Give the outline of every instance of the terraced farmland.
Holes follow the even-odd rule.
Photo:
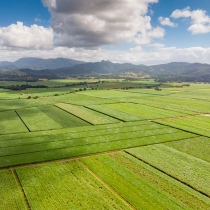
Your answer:
[[[192,87],[176,88],[166,88],[160,91],[152,89],[108,90],[92,90],[78,91],[74,93],[66,92],[66,87],[63,95],[47,96],[47,92],[51,92],[50,88],[46,93],[41,94],[42,98],[36,99],[17,99],[17,93],[0,89],[3,95],[0,94],[0,141],[0,209],[30,209],[34,210],[49,209],[131,209],[160,210],[164,209],[181,210],[185,209],[192,210],[210,210],[210,204],[210,117],[209,102],[201,97],[196,98],[203,88],[208,88],[208,84],[193,84]],[[2,100],[1,95],[5,99],[7,94],[10,100]]]

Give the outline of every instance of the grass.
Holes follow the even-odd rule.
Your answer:
[[[148,106],[140,104],[124,103],[120,103],[116,104],[113,104],[105,105],[116,110],[124,112],[128,114],[134,115],[138,117],[140,117],[146,119],[164,118],[178,116],[185,116],[186,114],[178,112],[173,111],[171,110],[167,110],[155,107]]]
[[[160,145],[154,145],[143,147],[127,150],[131,154],[138,158],[163,171],[167,174],[192,187],[194,189],[210,197],[210,163],[207,162],[194,157],[187,154],[166,146],[158,144]]]
[[[69,161],[71,162],[55,163],[50,163],[34,167],[28,167],[17,169],[17,173],[23,186],[25,192],[31,208],[32,209],[74,209],[132,209],[108,189],[97,179],[84,168],[81,164],[76,161]]]
[[[27,128],[25,126],[21,120],[18,116],[15,111],[7,111],[5,112],[0,112],[0,135],[4,134],[17,133],[28,132]]]
[[[153,135],[151,130],[148,134],[148,132],[144,131],[136,133],[134,137],[128,137],[135,134],[131,132],[126,134],[119,131],[119,133],[104,136],[100,136],[70,139],[64,140],[57,140],[53,142],[36,144],[18,146],[14,147],[1,148],[0,153],[0,167],[5,167],[24,164],[40,162],[60,159],[92,154],[103,152],[128,148],[157,143],[194,137],[194,135],[182,132],[167,133],[163,128],[162,135],[160,130],[158,131],[159,135]],[[11,145],[13,142],[11,140]]]
[[[57,129],[62,128],[62,126],[56,122],[51,118],[49,117],[37,108],[35,107],[31,108],[17,110],[17,112],[21,118],[27,126],[28,127],[30,131],[37,131],[44,130]]]
[[[157,122],[163,123],[163,124],[172,126],[178,128],[186,130],[192,132],[202,135],[210,137],[210,117],[200,116],[187,116],[189,117],[182,118],[178,118],[168,119],[158,120]]]
[[[196,137],[198,138],[194,138],[172,142],[165,143],[165,145],[171,147],[180,151],[188,154],[193,156],[204,160],[210,162],[210,142],[209,138],[205,137]]]
[[[39,107],[39,111],[40,110],[55,121],[56,122],[62,126],[63,128],[70,127],[86,126],[89,125],[88,123],[78,118],[73,115],[62,110],[55,106],[49,105],[50,106],[45,106]]]
[[[147,164],[128,154],[124,152],[118,152],[114,153],[110,153],[109,156],[139,176],[139,179],[145,180],[146,181],[152,185],[159,190],[162,191],[171,197],[182,203],[182,204],[185,208],[201,210],[208,209],[210,205],[210,200],[206,197],[186,185],[181,183]]]
[[[56,105],[56,106],[76,116],[77,116],[82,119],[95,125],[100,124],[116,123],[120,121],[118,120],[113,118],[102,114],[89,109],[84,107],[67,104],[61,103],[57,104]]]
[[[24,195],[23,194],[11,170],[4,170],[0,171],[0,196],[0,209],[5,210],[17,209],[20,210],[26,210],[28,209],[26,204],[25,203]]]
[[[140,117],[135,115],[129,114],[125,112],[114,109],[110,107],[107,106],[109,105],[88,105],[90,106],[86,106],[89,108],[105,114],[111,116],[112,116],[123,121],[129,122],[130,121],[144,120],[144,118]]]
[[[36,99],[16,99],[12,100],[0,100],[0,112],[9,110],[13,110],[22,108],[33,107],[49,104],[53,103],[51,102],[49,102]]]
[[[76,105],[84,105],[99,104],[108,103],[112,101],[113,100],[99,98],[87,96],[79,94],[71,93],[62,95],[56,96],[54,96],[42,98],[43,100],[60,103],[62,102],[64,103],[68,103]]]
[[[183,205],[182,205],[170,196],[159,190],[149,183],[141,178],[123,165],[106,155],[97,155],[99,156],[80,159],[85,164],[95,173],[117,192],[119,194],[132,205],[133,205],[135,209],[163,209],[165,205],[170,209],[185,209]],[[129,188],[129,193],[127,192]]]

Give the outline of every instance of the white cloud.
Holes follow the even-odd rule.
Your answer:
[[[94,62],[104,60],[109,60],[113,62],[123,63],[126,62],[140,64],[140,63],[149,65],[153,64],[157,64],[173,62],[188,62],[195,63],[193,62],[206,63],[210,63],[209,56],[210,58],[210,48],[194,47],[188,48],[164,47],[162,46],[157,48],[153,51],[146,51],[139,46],[130,49],[129,51],[117,50],[93,49],[93,50],[81,48],[76,48],[58,47],[51,50],[24,50],[26,51],[20,50],[18,51],[6,49],[7,48],[0,47],[0,61],[6,60],[13,61],[18,59],[22,57],[28,57],[30,54],[30,57],[51,58],[63,57],[68,58],[90,62]]]
[[[130,51],[134,52],[138,52],[143,50],[144,49],[140,46],[137,46],[133,48],[130,48]]]
[[[165,45],[160,43],[155,43],[147,45],[153,47],[157,48],[161,48],[165,47]]]
[[[146,44],[150,44],[152,41],[152,39],[158,39],[163,38],[165,34],[165,30],[162,28],[158,27],[154,28],[150,27],[150,30],[145,30],[140,33],[142,34],[139,34],[134,38],[134,42],[137,44],[141,45]]]
[[[35,49],[41,49],[52,48],[53,44],[53,32],[51,28],[44,28],[43,26],[39,26],[34,24],[29,27],[28,26],[24,26],[22,22],[17,22],[17,24],[13,24],[7,27],[0,27],[0,46],[3,46],[13,48]]]
[[[161,25],[173,27],[177,27],[177,24],[172,22],[169,18],[163,18],[162,16],[158,18],[159,21]]]
[[[119,44],[126,42],[131,42],[136,35],[140,33],[146,35],[149,29],[151,31],[150,17],[146,15],[148,11],[148,5],[151,3],[156,3],[159,1],[157,0],[107,0],[41,0],[48,8],[52,16],[51,22],[53,30],[57,34],[58,38],[55,42],[55,46],[78,47],[97,47],[105,45]],[[152,35],[148,38],[151,39]]]
[[[188,28],[188,32],[189,31],[193,34],[200,34],[209,33],[210,31],[210,17],[207,15],[205,10],[199,10],[201,9],[191,11],[190,8],[191,7],[188,7],[182,10],[175,10],[171,15],[172,18],[191,18],[192,25]]]

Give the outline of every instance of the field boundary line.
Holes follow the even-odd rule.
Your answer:
[[[150,166],[163,173],[170,177],[187,186],[203,195],[209,198],[210,198],[210,196],[207,194],[195,188],[189,184],[181,180],[166,172],[153,165],[142,159],[129,152],[125,150],[124,149],[125,153],[126,153],[139,160]]]
[[[60,107],[55,104],[54,105],[54,106],[68,113],[69,114],[70,114],[88,123],[89,124],[94,126],[95,125],[89,122],[90,121],[85,120],[78,116]]]
[[[151,122],[162,125],[169,126],[167,127],[178,129],[178,130],[193,134],[196,134],[194,135],[205,137],[210,138],[210,136],[207,136],[202,134],[187,130],[183,129],[170,125],[159,122],[154,121],[156,120],[151,120]]]
[[[27,125],[21,117],[15,109],[15,112],[23,123],[28,130],[30,133],[31,131]]]
[[[87,106],[82,106],[84,107],[91,110],[99,113],[105,115],[109,117],[111,117],[115,119],[120,120],[122,122],[133,122],[131,121],[126,121],[113,116],[102,112],[97,110],[94,110],[94,109]],[[141,120],[137,120],[135,121],[139,121]]]
[[[17,173],[16,170],[17,169],[12,168],[11,170],[16,181],[16,183],[17,183],[23,197],[25,202],[24,202],[26,205],[28,210],[29,209],[30,210],[31,208],[25,193],[24,191],[21,183]]]
[[[79,159],[76,160],[91,174],[99,181],[109,190],[117,197],[122,201],[128,206],[132,208],[134,210],[136,210],[136,208],[135,208],[124,198],[119,194],[111,187],[103,180],[97,175],[85,164]]]
[[[163,107],[156,106],[152,105],[148,104],[150,105],[144,103],[132,102],[128,102],[130,103],[142,105],[149,106],[155,108],[162,109],[163,110],[170,111],[182,114],[186,114],[186,116],[193,116],[197,114],[197,112],[194,114],[189,114],[184,112],[183,110],[179,111],[167,108]],[[182,117],[186,117],[184,116],[179,116]]]

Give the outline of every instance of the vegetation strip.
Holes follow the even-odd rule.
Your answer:
[[[210,205],[210,199],[182,183],[161,172],[153,167],[147,164],[127,153],[122,151],[118,152],[112,153],[107,154],[110,156],[118,162],[125,166],[136,174],[141,178],[148,181],[148,182],[157,187],[157,188],[178,200],[190,209],[197,209],[195,210],[201,209],[199,210],[209,209]]]
[[[26,210],[28,209],[27,205],[25,201],[23,193],[22,193],[17,181],[12,171],[13,170],[0,170],[0,185],[1,183],[0,192],[0,209],[5,210],[17,209]]]
[[[124,140],[130,140],[139,138],[143,138],[153,136],[157,137],[157,136],[161,135],[163,136],[169,134],[179,134],[179,131],[173,130],[167,132],[167,130],[162,129],[158,129],[156,130],[152,130],[148,132],[147,131],[139,132],[135,132],[137,131],[127,133],[127,131],[123,136],[122,133],[112,134],[100,136],[95,136],[83,138],[69,139],[50,142],[42,143],[37,143],[29,145],[27,145],[13,146],[4,148],[0,148],[0,157],[4,157],[9,156],[23,154],[31,153],[35,152],[44,151],[54,150],[80,146],[95,144],[109,142]]]
[[[180,133],[179,136],[176,132],[172,139],[172,134],[153,136],[151,136],[142,138],[142,137],[134,139],[118,140],[114,140],[116,141],[88,144],[90,145],[73,146],[61,149],[56,149],[39,152],[35,152],[26,154],[22,154],[10,156],[5,156],[0,158],[0,167],[7,167],[17,165],[32,163],[38,162],[49,161],[59,159],[74,157],[78,156],[91,154],[108,151],[112,151],[122,149],[136,147],[138,146],[151,144],[163,142],[168,142],[174,140],[189,138],[195,136],[192,134],[184,133]]]
[[[81,133],[102,131],[109,129],[119,129],[137,126],[139,126],[139,129],[144,126],[153,128],[158,127],[168,127],[164,125],[158,125],[155,123],[146,121],[142,121],[140,122],[130,122],[113,124],[92,126],[76,127],[72,129],[73,128],[68,128],[56,130],[48,131],[43,131],[27,133],[14,134],[0,135],[1,137],[0,142],[3,141],[7,141],[14,140],[23,139],[27,138],[28,139],[40,137],[51,137],[52,135],[56,136],[54,135],[70,134],[68,135],[74,134]]]
[[[135,208],[126,200],[111,187],[103,180],[96,174],[86,165],[79,159],[78,158],[78,162],[82,165],[95,177],[104,185],[113,193],[122,200],[125,204],[129,206],[130,208],[135,210]]]
[[[74,160],[73,161],[61,162],[56,162],[48,163],[43,165],[31,166],[17,169],[17,173],[19,177],[29,202],[32,209],[77,209],[123,209],[121,210],[132,209],[105,186],[82,165],[78,161]]]
[[[208,188],[210,181],[210,175],[209,177],[210,169],[210,163],[203,161],[199,159],[178,151],[163,145],[162,143],[157,145],[145,146],[145,147],[126,150],[129,154],[141,160],[172,177],[185,184],[204,195],[210,198],[210,192]],[[174,159],[175,156],[176,160],[177,161],[173,161],[173,165],[171,165],[171,159]],[[159,155],[158,158],[154,159],[154,155]],[[164,154],[165,159],[161,161],[161,159]],[[173,168],[176,167],[176,172]],[[193,178],[192,176],[193,173]]]
[[[107,183],[137,209],[162,209],[166,204],[172,208],[169,209],[185,209],[184,207],[180,208],[179,204],[172,198],[167,197],[164,192],[158,190],[140,178],[135,174],[124,166],[117,162],[113,159],[106,155],[98,155],[94,157],[84,158],[80,160],[90,168]],[[131,190],[128,194],[126,189]]]
[[[20,116],[16,110],[15,111],[15,112],[23,123],[29,132],[31,132],[31,131],[27,125]]]
[[[119,122],[119,121],[111,117],[109,117],[103,114],[101,114],[97,112],[91,110],[84,107],[80,107],[73,105],[60,103],[55,105],[81,118],[86,121],[90,122],[90,123],[95,125],[97,124],[101,124],[114,123]]]
[[[31,208],[28,201],[22,186],[19,178],[17,173],[15,169],[11,169],[15,179],[18,185],[20,190],[23,195],[25,202],[25,203],[27,207],[27,209],[31,209]]]
[[[160,127],[160,128],[156,127],[152,128],[146,127],[144,126],[140,128],[133,126],[135,127],[129,127],[122,129],[112,129],[102,130],[98,131],[98,130],[90,132],[82,132],[78,134],[77,133],[57,135],[52,135],[50,139],[45,137],[40,137],[30,138],[30,141],[28,138],[22,139],[17,139],[8,141],[0,141],[0,150],[1,150],[5,149],[3,148],[10,149],[10,147],[23,146],[37,145],[45,143],[50,143],[64,141],[79,141],[91,139],[98,139],[111,137],[111,139],[115,136],[123,137],[124,139],[127,135],[128,140],[129,139],[131,138],[130,134],[126,134],[129,133],[134,134],[134,137],[139,135],[144,136],[150,136],[155,134],[158,135],[158,134],[173,133],[180,132],[179,130],[173,129],[164,128]],[[124,134],[125,132],[125,137],[121,134]],[[138,131],[135,130],[138,128]]]

